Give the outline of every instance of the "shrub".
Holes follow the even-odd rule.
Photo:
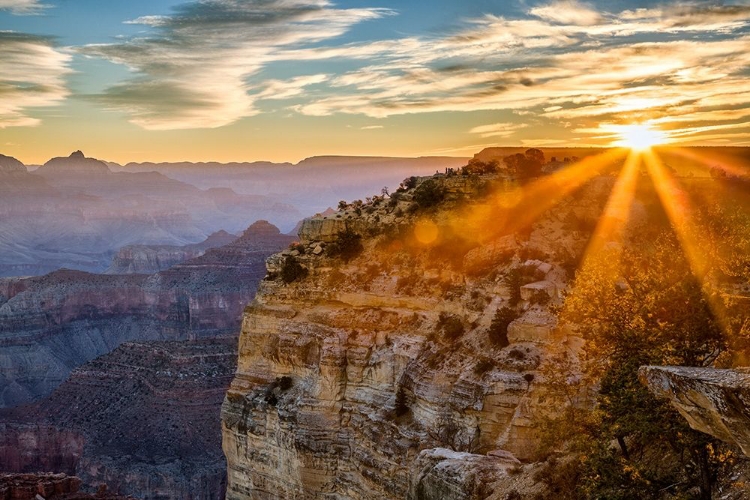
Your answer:
[[[535,304],[541,305],[543,306],[549,303],[551,299],[549,295],[546,291],[542,290],[536,290],[532,295],[529,300],[530,303]]]
[[[299,279],[302,279],[307,276],[308,270],[304,267],[292,256],[286,256],[282,265],[280,273],[281,278],[284,283],[289,284]]]
[[[414,176],[405,179],[401,183],[399,189],[399,191],[403,191],[415,188],[417,184],[418,178]]]
[[[510,295],[509,302],[511,306],[515,307],[521,300],[520,288],[525,285],[542,279],[545,277],[544,273],[537,269],[536,266],[528,265],[511,269],[504,278],[504,282],[509,289]]]
[[[456,316],[441,312],[436,327],[442,331],[446,340],[457,340],[464,332],[464,325],[460,318]]]
[[[442,202],[445,197],[445,190],[440,183],[432,179],[428,179],[421,184],[415,191],[414,198],[420,208],[427,208],[432,207]]]
[[[276,381],[278,388],[282,391],[286,391],[290,389],[293,385],[293,381],[292,377],[288,376],[277,377]]]
[[[337,240],[328,246],[328,253],[332,256],[339,256],[346,262],[347,262],[359,255],[363,251],[363,246],[361,242],[362,236],[347,228],[346,230],[338,233]]]
[[[474,368],[474,374],[480,376],[492,369],[494,365],[490,360],[486,359],[481,359],[483,360],[478,361]]]
[[[396,395],[394,413],[396,417],[400,417],[407,414],[409,411],[409,405],[406,393],[402,385],[399,385]]]
[[[489,333],[489,337],[492,342],[500,347],[507,347],[509,343],[507,331],[509,326],[514,320],[518,318],[518,314],[514,309],[507,307],[502,307],[497,310],[490,325]]]
[[[509,357],[515,360],[522,360],[526,359],[526,355],[522,350],[518,349],[512,349],[508,354]]]

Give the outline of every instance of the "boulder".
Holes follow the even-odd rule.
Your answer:
[[[669,400],[672,404],[687,421],[691,428],[711,435],[726,442],[737,445],[745,455],[750,456],[750,371],[672,366],[644,366],[639,369],[639,378],[656,397]]]

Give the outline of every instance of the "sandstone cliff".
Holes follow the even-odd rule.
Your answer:
[[[237,333],[243,307],[253,298],[258,283],[265,274],[264,261],[268,255],[285,247],[292,239],[264,220],[252,225],[243,235],[231,244],[209,250],[202,256],[153,275],[98,275],[75,271],[61,270],[42,277],[0,280],[0,407],[14,406],[47,395],[65,379],[73,368],[111,350],[127,340],[182,340]]]
[[[553,357],[564,354],[575,359],[581,340],[560,328],[549,308],[559,303],[568,279],[564,263],[583,248],[585,238],[566,229],[563,221],[574,213],[595,212],[597,195],[567,200],[563,207],[540,218],[533,226],[516,224],[527,209],[504,179],[489,178],[490,187],[472,177],[439,177],[418,180],[392,197],[305,221],[300,231],[301,245],[268,259],[268,276],[243,318],[237,373],[222,407],[223,446],[228,462],[228,499],[323,498],[442,498],[446,499],[499,498],[514,494],[514,484],[529,479],[517,460],[531,457],[536,443],[534,415],[555,411],[545,404],[545,368]],[[431,206],[426,190],[440,191],[440,204]],[[534,289],[522,294],[521,286],[538,283]],[[498,196],[478,196],[498,188]],[[532,480],[524,491],[534,491]]]

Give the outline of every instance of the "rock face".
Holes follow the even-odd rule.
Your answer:
[[[454,255],[455,240],[431,246],[419,242],[414,224],[426,217],[419,210],[399,216],[396,211],[411,204],[409,191],[393,204],[365,207],[362,216],[349,224],[362,236],[363,253],[347,262],[332,250],[347,251],[333,238],[341,224],[336,216],[306,220],[300,231],[300,245],[268,259],[269,274],[243,319],[237,372],[222,407],[223,447],[228,463],[228,499],[335,498],[360,499],[434,498],[477,499],[505,489],[488,486],[510,480],[508,471],[519,464],[515,458],[528,459],[537,445],[533,416],[555,411],[545,407],[545,379],[542,368],[561,351],[575,359],[578,340],[559,330],[547,307],[521,299],[512,336],[492,324],[496,311],[510,303],[502,275],[524,263],[529,243],[500,234],[472,246],[494,250],[475,252],[485,272],[470,277],[464,270],[462,255]],[[563,290],[565,273],[551,253],[541,277]],[[430,212],[438,233],[450,230],[453,212],[449,209]],[[488,234],[478,217],[460,226],[466,235]],[[532,230],[529,242],[560,224],[545,219]],[[308,274],[287,284],[284,269],[302,266]],[[477,206],[477,213],[493,213]],[[566,217],[564,210],[552,217]]]
[[[223,499],[226,482],[226,465],[221,449],[220,406],[236,366],[236,337],[174,342],[126,343],[111,353],[96,359],[74,370],[69,379],[49,397],[34,404],[0,412],[0,470],[20,472],[54,471],[74,474],[91,490],[105,484],[110,492],[146,499]]]
[[[741,448],[745,455],[750,456],[750,371],[705,368],[645,366],[639,370],[639,378],[657,397],[668,399],[693,429],[709,434],[726,442],[734,444]]]
[[[182,246],[154,245],[132,245],[121,248],[114,257],[111,266],[107,269],[106,274],[151,274],[168,269],[187,260],[201,256],[209,249],[226,245],[236,240],[238,237],[222,230],[212,234],[207,239],[200,243]]]
[[[263,220],[251,226],[243,235],[231,244],[209,250],[203,255],[153,275],[100,275],[63,270],[42,277],[0,280],[0,407],[14,406],[47,395],[66,378],[73,368],[112,350],[123,342],[137,340],[178,340],[202,338],[237,333],[243,308],[254,296],[258,283],[265,274],[264,262],[267,256],[285,247],[293,238],[282,234],[273,226]]]

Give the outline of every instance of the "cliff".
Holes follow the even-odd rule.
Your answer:
[[[104,485],[109,492],[146,499],[222,499],[225,490],[226,464],[221,450],[219,412],[222,399],[236,366],[236,337],[175,342],[126,343],[113,351],[74,370],[68,379],[48,397],[36,403],[11,410],[0,411],[0,470],[20,472],[54,471],[75,474],[84,488],[94,491]]]
[[[681,367],[673,366],[667,367],[645,366],[640,369],[639,378],[655,396],[668,400],[688,422],[691,428],[708,434],[739,447],[745,455],[750,456],[750,370],[739,370]]]
[[[201,256],[152,275],[101,275],[65,270],[34,278],[0,280],[0,407],[14,406],[45,396],[66,379],[73,368],[112,350],[123,342],[138,340],[185,340],[237,333],[243,308],[254,296],[258,283],[264,277],[266,257],[288,245],[293,238],[279,233],[278,229],[264,220],[253,225],[239,238],[231,244],[209,250]]]
[[[151,274],[168,269],[187,260],[201,256],[209,249],[226,245],[235,241],[238,237],[222,230],[212,234],[202,242],[195,244],[180,246],[158,245],[131,245],[121,248],[115,255],[110,266],[105,274]]]
[[[582,250],[586,239],[564,229],[563,220],[575,211],[592,211],[587,202],[571,200],[518,233],[512,227],[528,206],[506,203],[516,193],[503,178],[439,177],[419,179],[390,198],[375,197],[371,203],[303,222],[300,245],[268,259],[268,275],[244,315],[237,372],[222,407],[223,448],[228,462],[228,499],[321,498],[381,498],[442,499],[505,498],[519,482],[529,482],[524,491],[534,491],[529,469],[517,461],[531,457],[537,442],[534,417],[555,413],[545,402],[547,384],[544,370],[555,356],[564,354],[575,360],[581,340],[558,326],[553,310],[568,282],[564,261]],[[545,281],[539,292],[522,294],[520,286]],[[524,281],[509,287],[510,276],[524,275]],[[424,195],[440,191],[439,202]]]

